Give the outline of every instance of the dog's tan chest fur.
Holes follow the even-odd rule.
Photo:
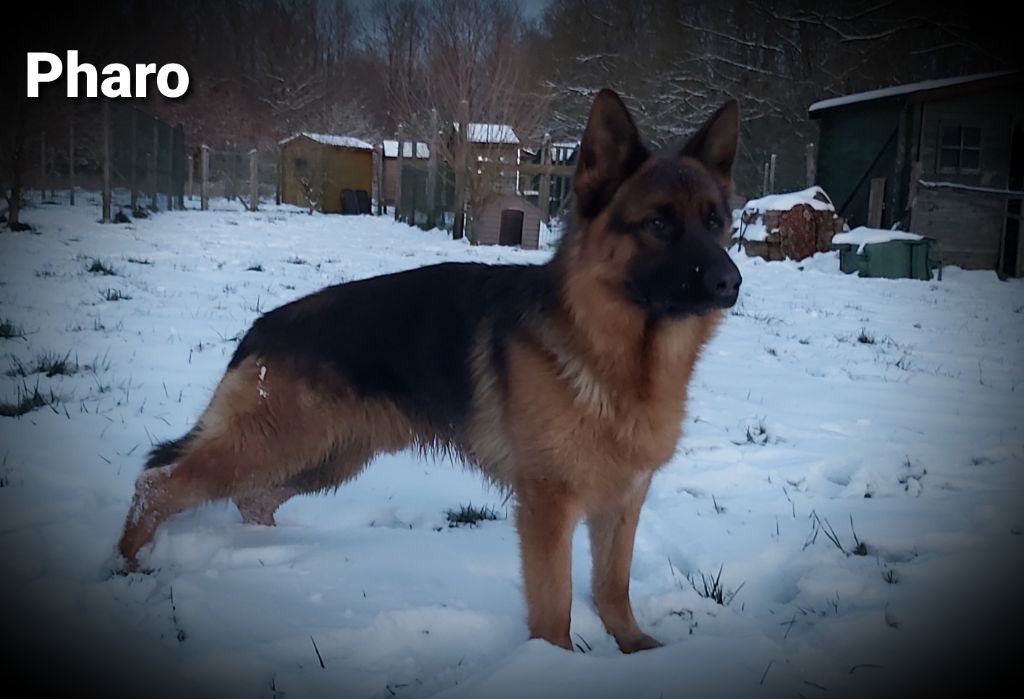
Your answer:
[[[648,475],[670,459],[681,436],[689,380],[701,345],[710,335],[718,319],[717,315],[679,320],[654,330],[642,355],[633,352],[634,362],[593,363],[584,356],[554,351],[523,340],[510,345],[507,405],[511,456],[515,466],[515,479],[542,478],[572,482],[586,500],[598,500],[627,491],[638,476]]]

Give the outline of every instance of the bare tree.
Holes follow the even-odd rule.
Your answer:
[[[545,19],[543,36],[538,40],[536,71],[541,81],[560,96],[551,114],[556,130],[568,135],[581,131],[588,103],[600,87],[614,86],[631,106],[642,130],[658,146],[691,133],[727,96],[739,98],[743,112],[743,136],[735,175],[740,191],[759,192],[762,166],[772,153],[778,153],[778,181],[785,186],[802,186],[805,177],[804,144],[815,137],[816,125],[807,119],[807,106],[821,98],[918,80],[1013,66],[1009,45],[982,39],[998,25],[973,6],[941,6],[920,2],[899,3],[874,0],[839,0],[826,4],[789,0],[767,3],[745,0],[729,3],[700,0],[681,3],[664,0],[637,0],[628,4],[605,0],[554,0]]]
[[[421,102],[423,85],[420,80],[423,70],[426,31],[424,25],[425,5],[415,0],[382,0],[372,6],[370,26],[366,33],[367,45],[377,62],[382,76],[381,84],[386,101],[384,131],[394,135],[409,116],[409,106]]]
[[[509,125],[522,140],[539,139],[548,101],[548,92],[539,89],[529,69],[523,19],[518,5],[508,0],[441,0],[425,5],[403,0],[390,0],[377,6],[378,30],[388,68],[389,121],[433,144],[439,158],[454,167],[457,197],[465,192],[466,202],[457,202],[456,235],[460,235],[462,204],[473,210],[494,190],[497,179],[503,175],[499,162],[502,144],[482,142],[469,145],[468,123]],[[433,124],[438,124],[440,133],[432,133]]]

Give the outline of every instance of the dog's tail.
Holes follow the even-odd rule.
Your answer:
[[[198,435],[199,429],[197,425],[180,438],[157,443],[150,452],[145,465],[145,469],[157,468],[171,464],[178,461]]]

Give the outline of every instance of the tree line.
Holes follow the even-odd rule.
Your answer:
[[[524,143],[538,145],[546,132],[555,140],[578,139],[593,95],[604,86],[618,90],[636,116],[642,133],[659,147],[686,136],[729,96],[739,98],[743,115],[742,146],[736,176],[740,192],[760,194],[764,162],[777,154],[776,189],[804,185],[806,144],[816,139],[816,126],[807,119],[807,106],[818,99],[917,80],[1018,67],[1022,59],[1007,19],[994,4],[964,3],[942,7],[933,3],[868,0],[801,1],[551,0],[538,15],[513,0],[221,0],[213,4],[201,0],[140,0],[130,3],[95,3],[31,10],[20,18],[24,32],[9,24],[0,74],[4,108],[0,109],[0,185],[7,193],[34,133],[62,134],[69,113],[90,111],[55,89],[35,100],[25,99],[25,50],[62,53],[71,47],[92,63],[177,62],[192,75],[189,93],[176,101],[150,96],[138,105],[170,123],[183,123],[190,148],[201,144],[271,148],[281,139],[301,130],[351,135],[374,141],[399,134],[431,141],[431,128],[462,121],[512,124]],[[84,134],[81,147],[87,158],[90,140]]]

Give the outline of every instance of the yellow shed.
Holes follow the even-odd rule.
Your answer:
[[[374,147],[365,141],[347,136],[302,132],[280,142],[281,201],[303,207],[313,206],[324,213],[358,213],[352,210],[353,202],[360,201],[368,202],[372,192]],[[347,208],[343,200],[344,190],[352,190]],[[355,197],[361,190],[366,194]]]

